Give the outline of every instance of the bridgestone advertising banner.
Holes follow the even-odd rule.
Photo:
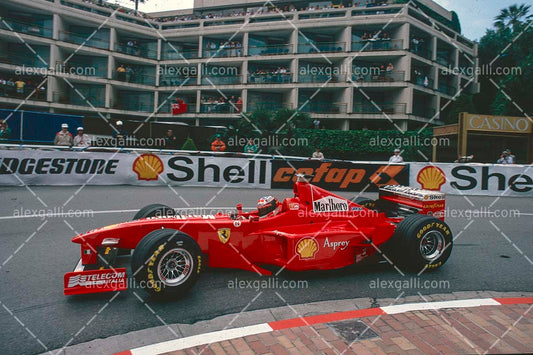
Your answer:
[[[507,196],[533,196],[533,166],[517,165],[470,164],[440,164],[430,165],[426,163],[410,163],[410,186],[415,187],[419,187],[432,190],[439,190],[449,194],[464,195]]]
[[[33,150],[0,150],[0,185],[123,185],[153,185],[237,187],[270,188],[271,170],[270,161],[266,159],[229,158],[213,156],[188,156],[98,152],[76,152]]]
[[[326,162],[315,160],[296,161],[272,160],[272,188],[292,188],[293,183],[296,179],[295,174],[300,173],[314,176],[309,180],[314,184],[324,189],[331,190],[362,191],[378,191],[379,186],[388,185],[407,185],[409,181],[409,167],[406,165],[388,165],[384,163],[331,162]]]

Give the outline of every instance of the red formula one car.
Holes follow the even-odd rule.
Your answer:
[[[74,237],[72,241],[81,245],[81,259],[74,271],[64,275],[64,291],[65,295],[123,290],[127,287],[126,268],[114,268],[114,257],[121,252],[130,255],[132,249],[131,271],[138,284],[152,294],[168,296],[178,295],[189,289],[197,280],[204,266],[245,269],[265,275],[272,274],[263,266],[272,265],[294,271],[341,268],[361,261],[380,251],[399,267],[408,267],[420,271],[425,268],[438,268],[446,262],[452,250],[452,232],[444,221],[445,202],[443,193],[400,186],[383,186],[378,200],[358,199],[351,201],[308,183],[301,175],[293,187],[294,197],[285,199],[280,203],[269,197],[260,200],[258,210],[243,213],[241,205],[237,205],[236,212],[228,214],[183,216],[176,214],[174,209],[163,205],[149,205],[139,211],[133,221],[103,227]]]

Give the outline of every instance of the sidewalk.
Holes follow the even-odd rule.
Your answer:
[[[65,354],[90,354],[94,353],[127,355],[148,354],[339,354],[410,354],[533,353],[533,293],[501,292],[457,292],[449,294],[411,296],[399,299],[358,299],[321,302],[254,311],[224,316],[190,325],[177,324],[152,328],[76,345],[65,349]],[[175,335],[169,335],[170,327]]]

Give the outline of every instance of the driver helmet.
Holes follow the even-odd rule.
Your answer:
[[[266,196],[259,199],[257,204],[259,216],[262,217],[276,210],[276,209],[279,205],[279,202],[275,197],[271,196]]]

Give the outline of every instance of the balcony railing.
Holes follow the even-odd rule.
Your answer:
[[[302,43],[298,45],[298,53],[304,54],[307,53],[336,52],[341,52],[345,51],[345,42],[318,42],[316,43]]]
[[[357,114],[406,114],[406,103],[382,103],[376,102],[376,105],[370,103],[354,104],[353,112]]]
[[[413,115],[414,115],[430,119],[434,117],[436,113],[435,109],[427,107],[415,107],[417,106],[413,107]]]
[[[160,80],[159,86],[191,86],[198,85],[198,78],[196,77],[174,77],[168,76],[166,77],[161,77]]]
[[[175,52],[173,49],[168,49],[162,53],[162,59],[165,60],[177,60],[190,59],[194,59],[199,57],[198,53],[198,49],[187,49],[185,50],[177,48]]]
[[[439,81],[438,87],[438,91],[442,93],[444,93],[451,96],[455,95],[456,89],[452,86],[448,84],[440,82]]]
[[[370,51],[386,51],[399,50],[403,50],[403,39],[392,39],[390,40],[374,40],[360,41],[352,42],[352,51],[359,51],[363,52]]]
[[[52,28],[50,27],[41,26],[36,24],[27,23],[9,19],[3,19],[0,23],[0,29],[4,29],[20,33],[24,33],[36,36],[52,38]]]
[[[378,73],[368,73],[360,74],[354,73],[352,76],[352,80],[358,82],[371,82],[375,83],[384,82],[398,82],[405,81],[405,71],[381,71]]]
[[[411,48],[410,47],[410,52],[429,60],[432,60],[432,51],[428,49],[418,46],[419,47]]]
[[[139,98],[130,97],[122,101],[122,100],[116,102],[112,102],[112,107],[116,109],[123,110],[131,111],[146,112],[153,112],[154,108],[154,104],[151,102],[144,102]]]
[[[318,83],[322,84],[327,82],[331,83],[340,82],[344,82],[347,75],[343,74],[333,74],[329,75],[325,74],[320,74],[316,75],[310,74],[299,74],[298,77],[298,82],[301,83]]]
[[[100,107],[105,107],[105,101],[104,97],[100,96],[88,95],[82,92],[82,94],[85,98],[84,100],[79,94],[75,93],[69,93],[57,92],[53,92],[53,101],[58,103],[70,105],[84,106],[89,107],[89,106]]]
[[[18,92],[15,86],[6,85],[0,84],[0,97],[16,98],[21,99],[25,99],[29,96],[28,100],[43,101],[47,101],[46,89],[36,89],[35,87],[26,85],[23,89],[22,92]],[[35,89],[35,92],[30,96]]]
[[[59,33],[59,39],[62,41],[95,48],[104,49],[109,49],[109,41],[92,37],[91,38],[91,34],[79,34],[71,32],[61,31]]]
[[[0,56],[0,62],[4,63],[9,64],[20,66],[24,65],[24,66],[36,68],[45,68],[49,67],[49,56],[41,53],[34,54],[30,53],[26,54],[28,55],[14,54],[12,52],[5,56]],[[44,59],[44,64],[43,62],[40,58]]]
[[[452,63],[451,62],[448,55],[443,55],[437,54],[436,61],[437,63],[442,65],[444,66],[448,66]]]
[[[218,58],[233,57],[239,57],[243,55],[243,51],[242,47],[224,48],[226,47],[222,48],[212,49],[204,49],[203,54],[203,56],[207,58],[214,57]]]
[[[292,109],[292,105],[288,103],[276,102],[251,102],[249,101],[247,106],[248,106],[247,112],[258,110],[277,111],[284,108],[287,109]]]
[[[282,45],[273,45],[253,46],[249,46],[248,54],[252,56],[259,55],[285,55],[293,53],[293,44],[284,44]]]
[[[314,113],[325,114],[332,114],[347,113],[347,103],[338,103],[316,102],[311,101],[304,105],[304,102],[300,103],[297,109],[302,112]]]
[[[429,76],[421,75],[417,75],[413,73],[411,81],[417,85],[421,86],[431,89],[435,88],[434,87],[434,79],[427,77]]]
[[[177,103],[174,101],[170,102],[170,100],[168,100],[166,104],[159,110],[159,113],[172,113],[171,104]],[[187,108],[185,112],[186,113],[195,113],[196,111],[196,103],[194,102],[190,102],[188,103],[187,104]],[[164,93],[162,99],[160,96],[160,103],[161,105],[161,100],[163,100],[168,96],[172,96],[171,93]]]
[[[230,76],[204,76],[201,81],[203,86],[204,85],[232,85],[239,84],[242,82],[242,78],[240,74],[236,74],[238,75]]]
[[[124,45],[116,44],[115,47],[115,51],[121,53],[139,57],[147,58],[152,59],[157,59],[157,51],[155,50],[151,50],[147,48],[140,46],[136,46]]]
[[[145,85],[155,85],[155,76],[146,74],[141,74],[135,73],[135,69],[132,73],[126,73],[128,72],[123,73],[117,72],[114,73],[113,77],[115,80],[124,82]]]
[[[248,75],[248,84],[277,84],[292,83],[292,73],[269,73],[263,74],[257,73],[253,73]]]
[[[219,114],[238,113],[242,104],[233,103],[233,105],[229,103],[223,102],[202,102],[200,106],[200,112],[203,113]]]

